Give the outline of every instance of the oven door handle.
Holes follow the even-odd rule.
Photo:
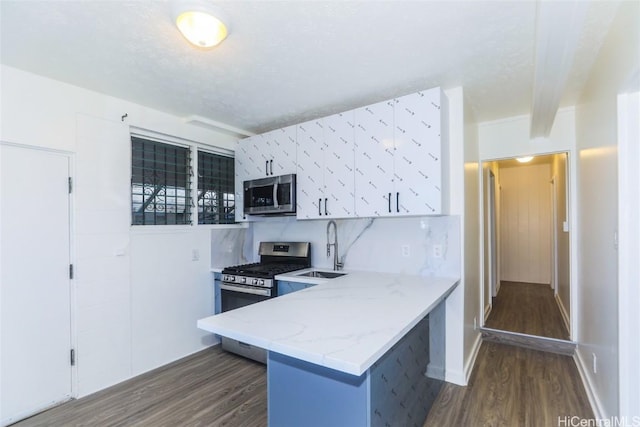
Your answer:
[[[221,290],[226,290],[236,292],[256,295],[265,296],[271,296],[271,288],[256,288],[247,286],[237,285],[229,285],[221,282],[220,287]]]

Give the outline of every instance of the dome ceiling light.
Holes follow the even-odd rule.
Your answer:
[[[526,163],[531,161],[534,157],[532,156],[526,156],[524,157],[520,157],[516,158],[517,161],[521,163]]]
[[[176,1],[172,2],[172,13],[175,24],[186,39],[195,46],[202,48],[210,48],[216,46],[226,38],[229,30],[227,25],[228,21],[221,10],[205,1],[192,0],[194,1]]]

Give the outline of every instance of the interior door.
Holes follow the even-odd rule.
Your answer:
[[[1,311],[0,416],[3,426],[72,397],[72,388],[70,357],[71,342],[69,265],[70,261],[70,213],[68,183],[70,160],[67,155],[41,150],[5,145],[0,145],[0,201],[0,272],[1,281],[0,304]]]
[[[551,221],[551,170],[548,164],[501,168],[500,173],[501,196],[500,231],[501,263],[501,280],[508,281],[547,284],[551,284]]]

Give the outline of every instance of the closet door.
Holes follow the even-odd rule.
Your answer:
[[[70,358],[71,342],[70,309],[70,214],[68,181],[69,177],[69,156],[47,151],[0,144],[1,178],[0,246],[1,300],[0,409],[2,426],[21,419],[71,397],[72,387]]]
[[[552,258],[551,241],[551,175],[550,164],[523,166],[500,169],[501,203],[501,280],[519,282],[551,284],[551,262]]]

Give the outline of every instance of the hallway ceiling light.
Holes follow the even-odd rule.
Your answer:
[[[183,35],[189,42],[198,47],[207,48],[214,47],[224,40],[228,34],[228,29],[225,17],[222,11],[207,2],[198,0],[188,1],[173,1],[173,17],[178,28]]]
[[[526,163],[531,161],[534,157],[532,156],[526,156],[524,157],[520,157],[516,158],[517,161],[521,163]]]

